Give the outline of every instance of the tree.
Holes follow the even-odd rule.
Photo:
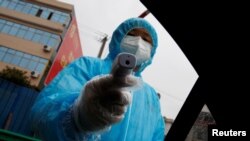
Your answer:
[[[0,77],[7,80],[20,85],[27,87],[34,87],[32,86],[31,86],[29,78],[26,74],[28,72],[20,70],[15,68],[15,67],[12,68],[8,66],[6,66],[6,68],[1,71],[0,72]]]

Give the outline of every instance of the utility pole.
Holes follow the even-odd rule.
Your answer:
[[[98,58],[101,58],[101,56],[105,47],[105,45],[108,39],[108,35],[107,35],[102,39],[101,43],[102,41],[102,45],[100,49],[98,54]]]
[[[143,18],[147,16],[150,12],[149,10],[145,10],[142,14],[137,17],[142,18]]]

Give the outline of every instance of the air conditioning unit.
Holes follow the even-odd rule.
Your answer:
[[[44,51],[46,52],[50,52],[51,51],[51,47],[46,45],[44,45]]]
[[[40,74],[37,72],[36,71],[32,71],[31,73],[31,77],[34,78],[38,78]]]

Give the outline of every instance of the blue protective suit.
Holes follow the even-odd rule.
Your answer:
[[[153,47],[151,53],[151,58],[148,62],[143,64],[139,71],[135,75],[141,78],[141,72],[151,63],[157,47],[157,35],[153,27],[148,22],[143,19],[137,18],[131,18],[120,24],[113,34],[109,47],[109,52],[110,52],[106,58],[102,60],[97,58],[87,57],[81,57],[70,64],[59,73],[48,86],[43,89],[32,108],[31,117],[32,127],[36,134],[43,140],[49,141],[88,140],[119,141],[156,141],[163,140],[164,136],[164,122],[161,114],[159,100],[156,92],[151,86],[144,82],[142,88],[133,92],[133,98],[132,102],[129,106],[124,119],[120,122],[111,126],[111,129],[105,132],[95,133],[82,133],[78,131],[75,125],[72,112],[72,105],[79,95],[85,83],[95,76],[110,73],[112,64],[114,59],[120,52],[120,43],[124,36],[133,28],[144,28],[151,34],[153,41]]]

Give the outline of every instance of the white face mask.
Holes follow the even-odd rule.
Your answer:
[[[132,36],[126,35],[128,36],[125,36],[121,43],[121,51],[124,52],[130,53],[135,55],[137,60],[137,65],[139,65],[146,61],[150,59],[151,50],[152,46],[151,44],[145,41],[139,36]]]

